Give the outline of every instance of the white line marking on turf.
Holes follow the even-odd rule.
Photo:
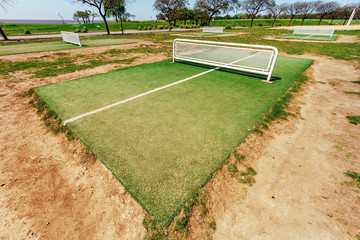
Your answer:
[[[123,100],[107,106],[88,112],[75,117],[64,121],[63,124],[64,125],[75,121],[90,115],[103,111],[116,106],[136,99],[150,94],[169,87],[179,84],[184,82],[198,77],[214,71],[220,69],[220,67],[216,67],[216,68],[208,70],[199,74],[190,77],[170,84],[154,89],[149,91],[130,98]],[[258,54],[251,55],[233,62],[229,63],[229,65],[255,56],[261,53],[256,53]]]

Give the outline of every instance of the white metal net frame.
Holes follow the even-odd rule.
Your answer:
[[[327,36],[332,37],[334,33],[335,29],[336,28],[295,28],[293,34],[294,35],[302,35],[319,36]]]
[[[203,27],[203,32],[206,33],[223,33],[223,27]]]
[[[263,75],[267,76],[266,82],[270,82],[278,56],[278,49],[272,46],[258,45],[231,43],[208,41],[184,39],[175,39],[173,43],[173,63],[176,60],[180,60],[207,65],[224,68],[240,71]],[[233,53],[237,51],[241,53],[249,53],[249,55],[241,56],[234,58],[227,62],[217,59],[207,59],[195,56],[198,53],[205,53],[210,50],[214,51],[223,49],[227,51]],[[260,55],[266,55],[265,62],[259,64],[263,66],[254,66],[246,65],[246,61]],[[191,54],[180,54],[179,48],[189,45],[194,47],[187,53]],[[245,64],[239,64],[239,62],[245,62]],[[262,59],[254,59],[257,61]]]
[[[81,47],[82,45],[78,34],[77,33],[67,32],[61,31],[61,35],[64,42],[66,42],[78,45]]]

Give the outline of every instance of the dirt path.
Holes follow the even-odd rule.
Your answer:
[[[354,239],[360,228],[360,191],[355,187],[344,186],[340,183],[350,180],[342,173],[351,170],[360,171],[360,127],[348,123],[345,115],[360,114],[360,100],[358,96],[343,94],[344,90],[360,91],[360,87],[353,82],[359,74],[350,62],[331,60],[324,57],[307,56],[315,60],[312,79],[297,97],[293,107],[301,106],[301,119],[294,119],[273,125],[270,132],[263,137],[252,135],[239,149],[248,156],[247,163],[253,166],[258,173],[255,186],[247,189],[229,176],[225,167],[206,187],[211,194],[211,199],[207,206],[211,209],[209,213],[216,221],[216,229],[212,239]],[[192,229],[192,239],[198,239],[196,229]]]
[[[340,184],[349,180],[343,173],[348,170],[360,171],[359,150],[360,127],[348,123],[345,116],[349,114],[360,115],[360,96],[343,94],[343,90],[360,91],[360,85],[351,83],[360,72],[349,62],[335,60],[324,57],[304,56],[317,59],[313,66],[313,77],[296,97],[292,108],[299,111],[301,116],[271,126],[271,131],[262,136],[252,135],[240,148],[247,157],[246,163],[254,167],[258,173],[255,186],[249,188],[229,176],[225,166],[204,188],[209,191],[211,198],[207,204],[209,210],[208,217],[216,221],[216,231],[210,230],[198,215],[190,220],[190,239],[352,239],[360,228],[359,189]],[[17,95],[34,86],[71,79],[89,74],[89,70],[40,81],[35,79],[16,84],[8,84],[0,89],[0,187],[0,239],[143,239],[145,231],[141,224],[144,212],[140,205],[126,193],[121,185],[95,158],[84,164],[84,149],[80,143],[67,141],[63,135],[56,135],[47,131],[40,118],[28,104],[29,99],[21,99]],[[96,74],[109,69],[99,68],[90,74]],[[158,61],[162,56],[148,60]]]

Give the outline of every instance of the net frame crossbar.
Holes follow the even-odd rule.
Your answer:
[[[82,45],[78,34],[76,33],[61,31],[61,35],[64,42],[66,42],[78,45],[81,47]],[[71,39],[67,38],[67,36],[71,36]]]
[[[332,37],[334,33],[335,29],[336,28],[295,28],[292,34],[293,35],[301,35],[318,36],[327,36]]]
[[[193,40],[187,39],[175,39],[173,43],[173,63],[176,60],[180,60],[185,61],[202,64],[218,67],[230,69],[240,71],[253,73],[267,76],[266,82],[270,82],[275,66],[276,62],[278,58],[278,49],[272,46],[258,45],[245,44],[233,43],[217,42],[211,41]],[[259,54],[264,53],[271,54],[270,59],[268,63],[266,68],[259,68],[247,66],[236,65],[237,61],[230,63],[220,62],[209,60],[197,58],[180,56],[177,55],[177,43],[187,44],[193,44],[205,46],[210,46],[215,48],[222,48],[242,50],[250,50],[256,53],[245,58],[239,59],[242,61],[249,58],[254,57]]]
[[[203,32],[206,33],[223,33],[223,27],[203,27]]]

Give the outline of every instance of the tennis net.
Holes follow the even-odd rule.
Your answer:
[[[270,46],[256,45],[232,43],[217,42],[183,39],[175,39],[173,45],[173,62],[176,60],[180,60],[203,64],[247,72],[265,75],[267,76],[267,81],[270,81],[278,56],[278,52],[277,48]]]

